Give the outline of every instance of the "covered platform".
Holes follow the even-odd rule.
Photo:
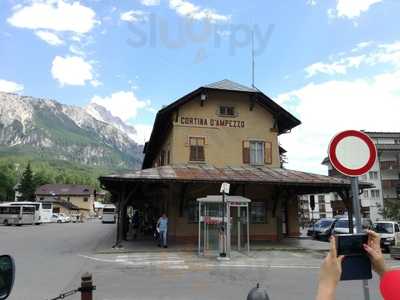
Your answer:
[[[338,193],[346,203],[350,203],[349,196],[350,180],[278,168],[260,167],[229,167],[219,168],[205,164],[181,164],[145,169],[128,173],[103,176],[99,178],[103,189],[108,190],[112,196],[112,200],[119,209],[118,235],[116,233],[116,245],[126,238],[129,227],[129,222],[126,208],[130,205],[141,212],[141,221],[146,231],[142,235],[152,235],[152,231],[159,216],[164,212],[168,215],[169,220],[168,231],[168,238],[172,241],[188,242],[196,246],[198,241],[198,225],[199,219],[197,199],[212,195],[218,195],[222,181],[231,184],[230,196],[241,196],[251,200],[249,216],[249,235],[250,241],[278,241],[286,237],[299,236],[298,213],[298,195],[334,192]],[[360,184],[361,190],[366,185]]]

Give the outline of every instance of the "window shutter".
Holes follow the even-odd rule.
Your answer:
[[[272,143],[270,142],[266,142],[264,143],[265,147],[265,164],[272,164]]]
[[[249,164],[250,162],[250,146],[249,141],[243,141],[242,143],[242,147],[243,163],[245,164]]]

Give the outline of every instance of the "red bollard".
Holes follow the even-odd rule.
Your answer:
[[[90,273],[86,273],[82,275],[81,280],[81,285],[80,289],[81,295],[81,300],[92,300],[93,298],[93,291],[97,287],[93,286],[92,276]]]

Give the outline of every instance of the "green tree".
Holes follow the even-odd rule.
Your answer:
[[[25,201],[35,201],[35,190],[36,188],[34,180],[33,172],[32,172],[30,163],[28,163],[26,168],[23,173],[22,176],[20,183],[19,189],[18,189],[21,194],[21,198]]]
[[[393,220],[395,221],[400,220],[400,201],[393,199],[395,200],[389,199],[385,199],[384,206],[385,207],[380,206],[379,208],[379,212],[382,216],[384,219]]]

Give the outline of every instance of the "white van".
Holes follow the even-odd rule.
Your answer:
[[[381,248],[385,250],[389,250],[389,247],[395,245],[396,243],[400,243],[400,227],[398,223],[393,221],[379,221],[374,224],[374,231],[378,233],[380,235],[381,239]]]
[[[9,225],[33,225],[35,222],[35,207],[31,205],[21,205],[17,206],[11,205],[0,205],[0,224]]]
[[[102,223],[116,223],[116,217],[117,219],[116,213],[116,209],[115,205],[107,204],[106,204],[103,209],[103,212]]]

